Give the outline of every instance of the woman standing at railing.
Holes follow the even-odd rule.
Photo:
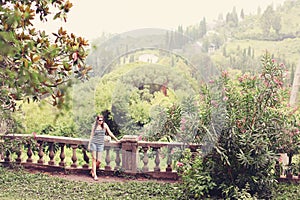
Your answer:
[[[102,153],[104,150],[104,143],[105,133],[108,133],[110,137],[111,137],[118,142],[119,141],[114,135],[111,131],[108,125],[104,122],[104,118],[101,114],[96,117],[96,121],[92,128],[92,129],[88,146],[88,148],[92,153],[92,167],[91,174],[94,179],[94,180],[98,180],[97,173],[96,175],[96,170],[100,165],[101,161]]]

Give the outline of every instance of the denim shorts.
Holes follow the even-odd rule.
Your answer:
[[[99,144],[91,143],[90,146],[90,151],[103,152],[104,148],[104,144]]]

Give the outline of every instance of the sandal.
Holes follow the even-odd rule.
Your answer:
[[[97,181],[98,179],[98,177],[96,176],[94,176],[94,180]]]

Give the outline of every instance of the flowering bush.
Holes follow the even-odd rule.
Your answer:
[[[250,196],[262,199],[268,199],[272,197],[272,191],[278,177],[276,161],[278,162],[278,152],[287,152],[291,156],[299,151],[299,112],[297,115],[297,108],[293,109],[289,105],[289,88],[285,87],[285,74],[286,70],[283,64],[278,64],[267,52],[262,59],[262,69],[260,74],[244,74],[236,78],[231,77],[227,71],[223,72],[218,80],[210,81],[208,85],[203,85],[199,96],[188,98],[179,105],[170,107],[166,112],[162,112],[161,117],[166,120],[159,119],[157,124],[161,131],[155,136],[167,136],[172,141],[180,141],[185,143],[196,142],[202,144],[201,154],[192,159],[185,152],[176,157],[180,159],[176,166],[181,175],[183,181],[181,189],[186,198],[194,199],[206,197],[213,193],[220,197],[231,199],[237,199]]]
[[[284,86],[284,65],[279,64],[267,53],[263,56],[262,63],[262,71],[259,76],[255,75],[245,74],[236,79],[230,78],[228,72],[223,72],[220,80],[215,82],[212,87],[218,87],[220,92],[211,99],[215,101],[212,107],[217,111],[211,113],[218,113],[221,117],[219,123],[222,125],[216,130],[217,136],[214,150],[204,158],[208,160],[210,173],[215,183],[219,186],[219,194],[223,194],[226,198],[234,199],[238,192],[247,187],[250,194],[259,198],[270,198],[273,185],[276,181],[274,174],[274,169],[275,163],[278,158],[277,153],[286,142],[290,142],[286,137],[291,129],[295,128],[295,118],[288,106],[288,90]],[[294,149],[295,143],[291,142],[291,146],[289,149]]]

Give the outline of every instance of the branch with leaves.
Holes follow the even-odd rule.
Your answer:
[[[16,1],[13,0],[9,1],[1,1],[0,14],[0,81],[0,108],[2,111],[7,110],[16,111],[16,101],[21,100],[34,101],[39,100],[45,96],[52,96],[53,99],[52,104],[60,107],[64,97],[64,91],[70,84],[73,77],[82,81],[88,79],[88,73],[93,67],[87,66],[84,61],[87,56],[86,46],[88,46],[88,42],[83,37],[76,37],[73,33],[69,34],[62,27],[56,33],[52,33],[54,37],[54,42],[46,32],[37,30],[34,27],[33,20],[38,17],[42,22],[46,23],[49,15],[54,13],[54,20],[57,19],[67,20],[67,14],[72,6],[69,1],[59,0],[52,1],[46,0],[36,0]]]

